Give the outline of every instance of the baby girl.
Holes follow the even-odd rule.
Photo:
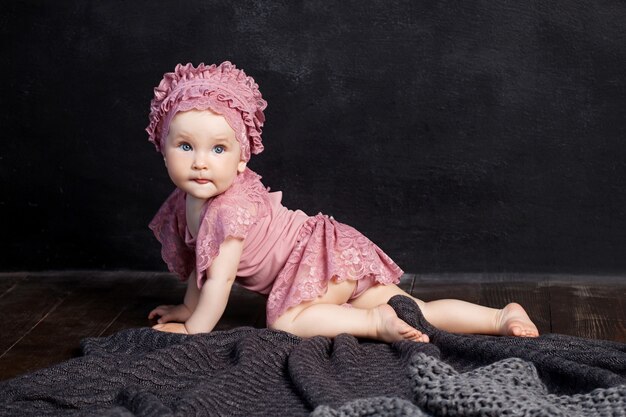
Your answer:
[[[261,177],[247,167],[250,157],[263,151],[261,136],[266,103],[253,79],[228,61],[218,65],[177,65],[174,72],[166,73],[154,92],[147,131],[150,140],[162,154],[167,171],[176,188],[159,210],[150,225],[162,247],[162,255],[170,270],[188,282],[183,303],[178,305],[160,305],[149,313],[149,319],[159,318],[155,330],[193,334],[211,331],[222,316],[234,283],[267,296],[267,326],[303,337],[322,336],[334,337],[341,333],[389,342],[405,339],[428,343],[428,337],[399,318],[387,302],[394,295],[409,295],[397,286],[403,271],[377,246],[358,231],[323,214],[310,216],[299,210],[289,210],[281,204],[282,192],[270,192],[261,182]],[[443,331],[535,337],[539,332],[522,307],[515,303],[496,309],[452,299],[425,302],[413,297],[429,322]]]

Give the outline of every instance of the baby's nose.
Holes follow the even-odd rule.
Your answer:
[[[208,167],[208,163],[207,158],[200,155],[197,155],[193,162],[192,167],[194,169],[207,169]]]

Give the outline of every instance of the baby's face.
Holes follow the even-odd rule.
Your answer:
[[[192,110],[184,112],[177,113],[170,124],[164,147],[164,157],[169,176],[176,186],[188,194],[199,199],[208,199],[224,192],[232,185],[238,173],[243,172],[246,166],[245,162],[241,160],[241,150],[234,131],[229,125],[224,117],[208,110],[202,111]]]

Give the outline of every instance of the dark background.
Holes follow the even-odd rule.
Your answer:
[[[172,188],[161,160],[144,133],[153,86],[179,62],[214,63],[230,60],[256,79],[269,105],[263,137],[266,150],[249,164],[273,190],[284,190],[284,204],[314,214],[321,211],[364,232],[408,272],[474,271],[609,272],[626,271],[626,124],[626,3],[619,1],[340,1],[75,1],[5,1],[1,9],[2,81],[0,85],[0,168],[1,270],[88,269],[166,269],[147,224]]]

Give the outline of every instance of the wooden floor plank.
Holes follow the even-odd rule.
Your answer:
[[[238,286],[233,286],[233,290],[230,297],[226,309],[222,318],[216,327],[216,330],[226,330],[241,326],[265,327],[265,312],[266,298],[256,293],[250,291]]]
[[[7,354],[14,344],[29,332],[45,317],[52,311],[68,296],[69,292],[65,285],[52,281],[40,279],[36,277],[25,277],[17,281],[8,280],[9,284],[4,286],[11,291],[4,291],[4,296],[0,298],[0,313],[3,319],[3,324],[0,328],[0,359]]]
[[[157,323],[147,318],[149,312],[158,305],[179,304],[183,302],[187,284],[180,281],[171,274],[156,274],[151,277],[144,277],[144,285],[141,291],[137,292],[125,307],[121,313],[102,335],[106,336],[125,329],[136,327],[147,327]],[[244,325],[251,326],[264,327],[265,298],[259,294],[253,293],[236,285],[233,289],[223,316],[217,326],[215,330],[224,330]]]
[[[155,323],[149,321],[147,317],[150,311],[159,305],[176,304],[181,302],[184,296],[186,284],[182,283],[172,275],[163,273],[143,274],[130,275],[128,279],[133,279],[139,282],[138,289],[128,300],[119,314],[102,333],[101,336],[107,336],[125,329],[150,326]]]
[[[6,296],[12,292],[22,280],[26,279],[27,275],[26,273],[4,274],[0,273],[0,299]]]
[[[410,294],[413,289],[415,278],[415,274],[412,274],[406,273],[401,277],[399,285],[398,286],[407,293]]]
[[[78,354],[79,341],[85,337],[109,335],[123,329],[150,326],[147,315],[150,310],[160,304],[174,304],[182,302],[186,284],[178,282],[171,274],[158,272],[113,271],[105,272],[80,271],[61,271],[36,273],[0,273],[0,311],[5,321],[0,331],[0,375],[2,379],[68,359]],[[511,301],[516,301],[525,306],[542,333],[549,331],[577,336],[626,342],[625,306],[626,294],[626,277],[508,274],[404,274],[399,287],[425,301],[446,298],[455,298],[498,308]],[[265,327],[265,297],[235,287],[224,315],[217,328],[222,330],[240,326]]]
[[[479,303],[482,281],[473,277],[451,276],[441,276],[437,274],[415,274],[411,295],[425,302],[442,299],[458,299],[474,303]],[[464,283],[468,281],[467,285]]]
[[[66,296],[59,302],[0,358],[0,366],[3,370],[3,374],[9,377],[62,361],[78,354],[79,341],[86,337],[98,336],[123,307],[126,301],[124,294],[133,293],[137,281],[125,279],[123,276],[95,279],[86,275],[85,277],[55,277],[45,281],[50,284],[67,290]]]
[[[550,292],[553,323],[553,332],[589,338],[613,340],[626,343],[626,287],[606,286],[592,286],[580,283],[565,285],[561,283],[555,283],[550,286]]]

